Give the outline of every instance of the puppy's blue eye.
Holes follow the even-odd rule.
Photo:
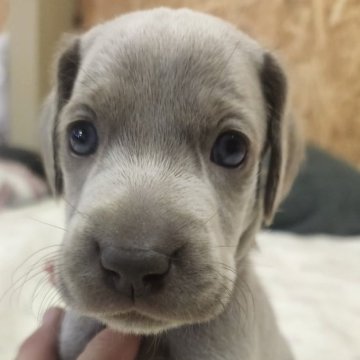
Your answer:
[[[69,144],[71,151],[77,155],[86,156],[92,154],[96,151],[98,142],[97,132],[96,129],[92,123],[88,121],[77,121],[69,126],[68,133],[69,140]]]
[[[214,144],[211,153],[211,161],[220,166],[231,168],[235,168],[241,165],[245,161],[248,149],[248,140],[244,135],[239,132],[235,131],[228,131],[219,135]]]

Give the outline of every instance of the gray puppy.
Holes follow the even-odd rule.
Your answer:
[[[292,357],[277,327],[272,311],[247,257],[262,223],[270,223],[275,211],[292,184],[302,156],[302,145],[286,106],[287,87],[284,74],[274,57],[243,33],[217,18],[188,10],[172,10],[164,8],[129,14],[94,28],[84,35],[70,40],[59,56],[55,86],[45,105],[43,115],[45,123],[44,154],[48,176],[55,194],[63,194],[67,204],[67,228],[56,269],[56,280],[60,291],[70,310],[65,317],[60,342],[62,360],[75,359],[88,340],[104,325],[123,332],[145,335],[138,359],[215,360],[288,360]]]

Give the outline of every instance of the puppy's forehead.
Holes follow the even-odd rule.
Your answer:
[[[116,124],[137,119],[151,118],[177,124],[188,121],[188,125],[203,130],[204,126],[212,126],[211,121],[216,122],[227,116],[242,117],[251,124],[258,119],[263,120],[262,96],[258,72],[261,65],[262,50],[255,42],[226,23],[214,17],[186,10],[176,10],[160,9],[123,16],[94,29],[84,36],[81,43],[82,53],[81,65],[73,94],[85,97],[98,112],[107,112],[99,115],[108,117],[108,123]],[[192,121],[195,116],[197,121]]]

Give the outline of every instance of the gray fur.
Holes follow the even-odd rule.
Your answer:
[[[85,318],[89,317],[120,331],[145,335],[139,359],[195,360],[290,360],[292,355],[278,330],[272,311],[248,259],[248,254],[255,241],[255,235],[262,223],[270,221],[278,205],[292,184],[301,158],[301,144],[291,118],[287,114],[285,77],[277,61],[254,41],[230,25],[214,17],[187,10],[156,9],[126,15],[94,28],[79,38],[74,38],[60,55],[55,87],[45,106],[43,118],[45,122],[44,153],[49,180],[55,192],[63,192],[67,205],[67,230],[57,268],[57,284],[68,306],[82,316],[67,314],[61,337],[61,351],[64,360],[71,360],[96,331],[97,323]],[[136,299],[136,304],[104,285],[94,240],[102,244],[129,249],[153,249],[170,255],[179,248],[176,260],[161,291]],[[220,167],[210,161],[210,150],[218,134],[225,129],[238,129],[250,139],[249,155],[244,166],[231,170]],[[99,145],[96,153],[88,157],[76,157],[68,150],[67,125],[79,119],[91,120],[98,129]],[[270,152],[270,170],[264,168],[265,152]]]

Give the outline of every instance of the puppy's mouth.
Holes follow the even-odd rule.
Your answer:
[[[90,256],[85,257],[83,263],[69,261],[66,267],[61,263],[48,267],[48,272],[52,281],[66,304],[71,308],[83,315],[94,318],[110,327],[125,333],[144,334],[155,334],[187,324],[205,322],[211,320],[224,311],[226,305],[231,297],[234,279],[225,276],[214,267],[206,262],[191,267],[191,252],[173,263],[171,270],[167,272],[165,280],[159,288],[150,288],[148,293],[134,296],[121,292],[115,287],[109,286],[103,277],[104,273],[101,268],[94,268],[99,264]]]
[[[136,305],[134,299],[133,299],[123,311],[105,312],[90,311],[86,315],[96,318],[102,323],[112,328],[123,332],[144,335],[157,333],[176,326],[176,324],[172,321],[157,318],[156,316],[145,313]],[[60,275],[55,273],[55,265],[52,263],[45,263],[45,271],[48,275],[49,281],[53,286],[57,288],[66,303],[72,307],[76,308],[76,301],[74,298]]]

